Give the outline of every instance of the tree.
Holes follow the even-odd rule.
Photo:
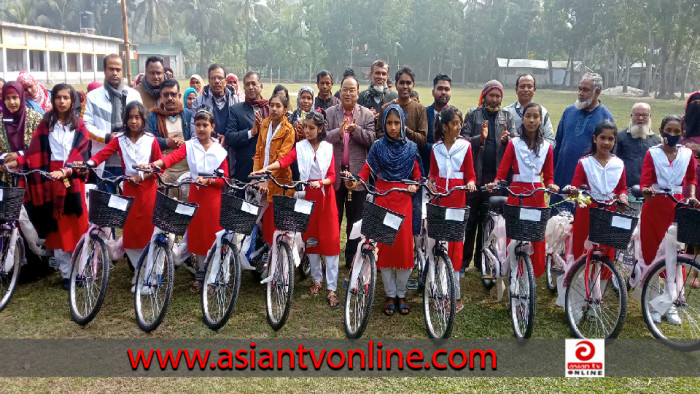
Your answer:
[[[199,43],[200,55],[199,69],[201,75],[206,75],[206,66],[205,59],[211,59],[211,51],[215,35],[210,33],[214,31],[220,31],[223,25],[223,2],[220,0],[191,0],[183,5],[182,11],[185,16],[185,28],[194,35]]]
[[[238,20],[245,25],[245,35],[246,69],[248,69],[248,57],[250,34],[251,24],[262,22],[267,22],[272,16],[272,11],[264,4],[257,1],[259,0],[243,0],[241,5],[237,11]]]

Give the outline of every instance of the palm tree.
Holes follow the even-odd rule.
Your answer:
[[[153,43],[153,34],[158,32],[159,18],[162,11],[164,16],[165,16],[167,12],[166,10],[171,9],[173,4],[173,0],[142,0],[136,7],[133,12],[134,17],[134,22],[138,25],[138,21],[141,21],[142,29],[142,34],[149,37],[149,43]]]
[[[22,24],[33,24],[33,11],[35,7],[36,0],[18,0],[16,1],[10,1],[9,4],[5,10],[6,17],[7,17],[9,22],[17,23]]]
[[[245,59],[246,71],[248,68],[248,57],[249,45],[250,23],[267,22],[272,16],[272,12],[265,4],[257,2],[260,0],[242,0],[243,2],[237,13],[237,18],[245,24],[245,50],[246,54]]]
[[[223,8],[223,1],[219,0],[193,0],[184,4],[183,11],[185,18],[185,25],[188,31],[194,35],[199,43],[200,47],[200,61],[199,66],[201,75],[204,75],[206,67],[205,62],[205,52],[210,53],[213,41],[215,36],[209,32],[219,31],[223,26],[224,17]],[[208,55],[206,59],[210,59]]]

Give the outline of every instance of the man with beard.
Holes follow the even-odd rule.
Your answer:
[[[371,83],[367,90],[363,91],[359,96],[358,103],[367,108],[373,113],[375,120],[375,128],[382,123],[377,121],[381,119],[382,107],[387,103],[394,100],[398,97],[397,93],[387,88],[388,73],[389,67],[387,63],[382,60],[377,60],[371,65],[370,73]]]
[[[553,152],[554,172],[554,180],[555,184],[563,186],[571,184],[578,161],[591,146],[593,133],[597,124],[601,121],[607,119],[614,122],[613,114],[599,101],[599,96],[603,86],[603,79],[598,73],[585,73],[579,85],[577,101],[572,105],[566,108],[559,123],[555,141],[555,147]],[[553,196],[554,200],[558,201],[557,196]]]
[[[209,85],[204,87],[202,94],[196,97],[192,104],[192,118],[190,121],[191,135],[195,135],[195,129],[194,115],[201,107],[205,107],[209,111],[214,114],[215,126],[214,132],[212,136],[224,135],[228,127],[230,108],[240,101],[234,88],[226,85],[226,72],[223,66],[219,64],[211,64],[208,69],[208,79]],[[235,160],[229,156],[229,165],[233,166]]]
[[[428,124],[427,142],[424,147],[419,148],[424,174],[428,174],[430,170],[430,157],[434,141],[434,126],[435,120],[443,109],[448,106],[451,96],[451,79],[447,74],[438,73],[433,80],[433,86],[432,95],[435,102],[426,108],[426,116]]]
[[[498,80],[491,80],[485,84],[480,96],[478,107],[472,109],[467,113],[461,133],[471,144],[475,172],[477,179],[477,186],[482,186],[494,181],[509,140],[517,135],[512,115],[501,107],[503,95],[503,86]],[[476,192],[467,194],[467,203],[470,208],[464,243],[463,268],[468,267],[474,255],[474,265],[478,270],[481,266],[482,237],[480,225],[486,212],[482,205],[492,194],[488,192]]]
[[[162,58],[157,56],[151,56],[146,59],[145,68],[145,75],[141,83],[134,88],[140,94],[142,102],[147,112],[158,106],[158,100],[160,96],[160,86],[166,78]]]
[[[534,77],[528,73],[520,76],[516,79],[516,87],[515,89],[518,100],[514,103],[504,108],[506,111],[510,112],[514,119],[516,131],[518,130],[522,124],[523,114],[523,108],[529,103],[533,101],[533,98],[536,91],[536,82]],[[547,140],[553,147],[555,144],[555,140],[552,123],[546,108],[540,105],[542,112],[542,126],[544,134],[544,139]]]
[[[122,128],[123,111],[127,104],[133,101],[141,102],[141,97],[136,90],[123,85],[123,63],[118,54],[110,54],[103,59],[105,81],[102,86],[91,91],[87,95],[83,119],[91,141],[91,154],[94,155],[101,151],[105,146]],[[100,174],[103,169],[114,175],[123,175],[124,173],[119,155],[115,153],[97,168]],[[105,182],[104,186],[107,191],[114,192],[115,186]]]
[[[313,108],[322,108],[324,111],[331,107],[341,103],[340,99],[334,96],[332,92],[333,84],[333,78],[329,71],[323,70],[317,74],[317,80],[318,94],[315,99]]]
[[[641,175],[643,161],[646,153],[651,147],[662,143],[661,137],[653,132],[650,111],[650,106],[648,103],[640,102],[633,105],[630,123],[627,129],[619,131],[618,136],[618,140],[614,152],[624,163],[626,175],[626,180],[628,187],[634,186],[639,184]]]

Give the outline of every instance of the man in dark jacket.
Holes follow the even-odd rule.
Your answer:
[[[432,94],[435,102],[426,108],[426,114],[428,125],[427,141],[425,146],[419,149],[425,174],[429,174],[431,164],[430,160],[432,148],[435,141],[435,136],[434,123],[441,110],[448,106],[451,96],[451,79],[447,74],[438,73],[433,80],[433,87]]]
[[[471,143],[475,173],[477,178],[477,186],[482,186],[494,180],[506,147],[511,138],[517,136],[512,115],[501,107],[503,95],[503,86],[499,81],[493,80],[487,82],[481,94],[478,107],[471,109],[466,116],[461,135]],[[482,236],[480,226],[486,212],[482,207],[483,202],[487,201],[491,194],[487,192],[476,192],[468,195],[467,202],[470,207],[470,211],[464,244],[463,267],[467,267],[474,257],[475,266],[480,270],[481,262]]]
[[[257,129],[253,127],[256,122],[260,123],[269,113],[268,101],[262,98],[263,85],[260,80],[257,72],[251,71],[246,73],[243,79],[245,95],[245,102],[233,105],[229,110],[225,139],[229,154],[230,173],[237,181],[248,182],[248,176],[253,170],[253,161],[258,137]]]
[[[642,164],[647,151],[653,146],[661,144],[663,142],[659,135],[654,132],[651,126],[651,121],[650,106],[648,103],[640,102],[633,105],[630,123],[626,129],[619,131],[614,153],[624,162],[627,186],[631,187],[639,184],[641,176]]]
[[[229,110],[235,104],[240,102],[234,88],[226,85],[226,72],[223,66],[219,64],[213,64],[209,66],[208,75],[209,85],[204,88],[202,94],[196,97],[192,104],[191,134],[195,136],[194,123],[194,115],[203,105],[206,109],[214,114],[215,124],[214,134],[219,135],[223,135],[226,131],[228,123]]]
[[[382,60],[376,60],[371,67],[370,73],[371,83],[367,90],[361,92],[357,103],[371,110],[374,116],[376,128],[378,119],[381,119],[382,107],[387,103],[399,97],[395,91],[387,89],[388,71],[389,67],[387,63]]]

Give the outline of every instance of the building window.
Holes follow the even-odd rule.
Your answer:
[[[68,72],[80,72],[80,69],[78,63],[78,54],[74,53],[67,53],[67,68]]]
[[[96,57],[97,59],[96,61],[97,71],[102,72],[104,71],[104,61],[105,55],[100,55],[99,53]]]
[[[46,71],[45,58],[45,52],[41,51],[31,50],[30,53],[30,71],[37,72],[42,72]]]
[[[63,56],[62,52],[50,52],[50,71],[55,72],[59,72],[64,71]]]
[[[93,59],[93,55],[91,54],[84,54],[82,55],[83,59],[83,70],[81,71],[94,71]]]
[[[7,57],[7,71],[13,72],[14,71],[22,71],[28,69],[25,63],[25,59],[24,57],[25,51],[21,49],[6,49]]]

